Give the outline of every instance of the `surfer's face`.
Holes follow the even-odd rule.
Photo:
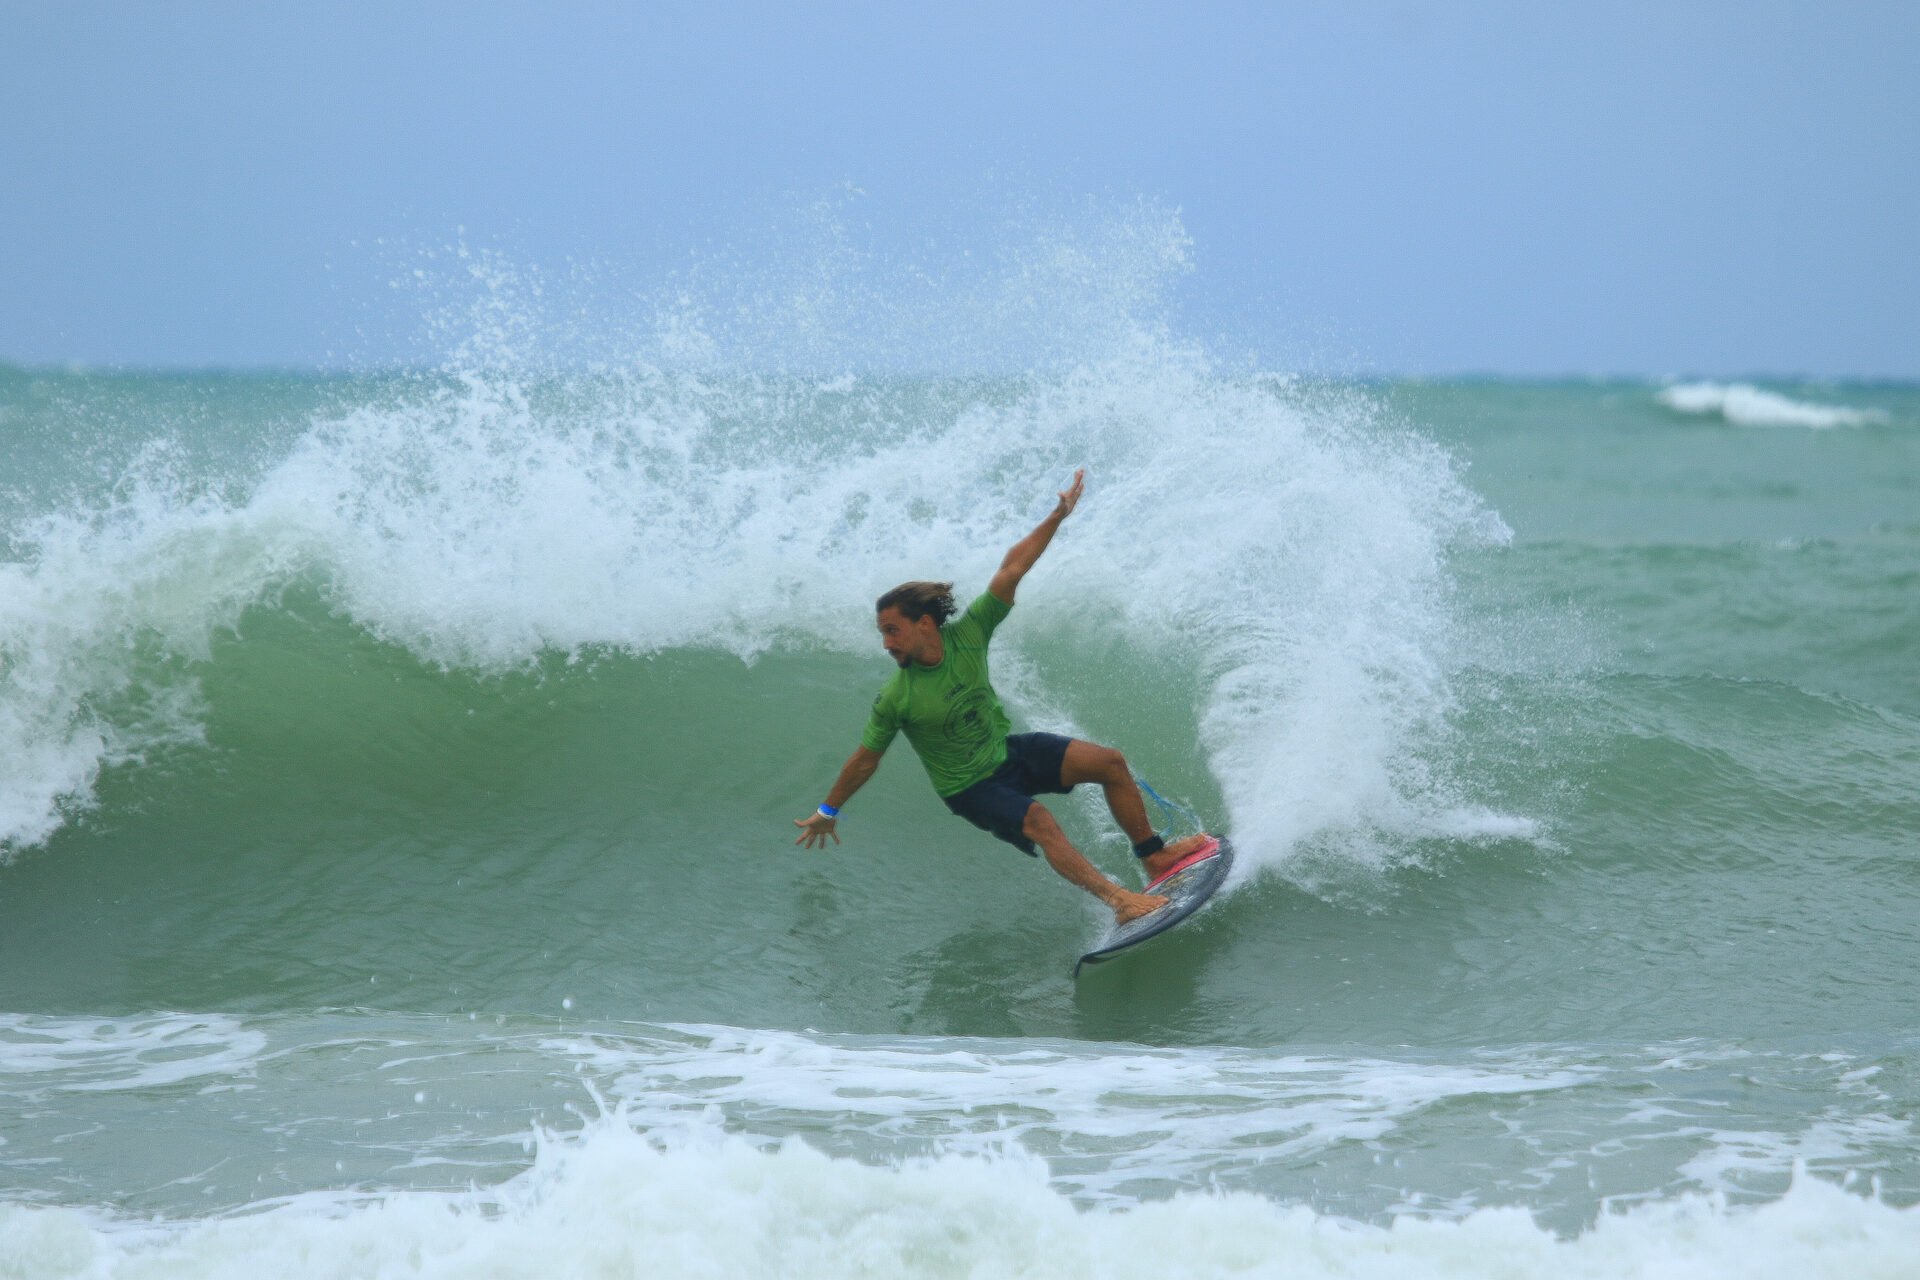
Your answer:
[[[930,615],[911,621],[896,607],[890,607],[877,613],[877,624],[886,653],[902,668],[914,661],[922,665],[933,665],[932,646],[938,641],[938,627]]]

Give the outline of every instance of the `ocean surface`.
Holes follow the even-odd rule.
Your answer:
[[[800,372],[648,359],[530,367],[470,358],[410,372],[298,375],[0,370],[0,1276],[1914,1276],[1920,1256],[1920,388],[1763,381],[1357,381],[1272,373],[1151,330],[1088,354],[979,375]],[[973,593],[1081,466],[1088,491],[994,640],[995,679],[1016,723],[1121,746],[1140,775],[1237,840],[1236,879],[1203,916],[1130,959],[1069,977],[1101,923],[1093,900],[947,814],[903,741],[845,814],[839,848],[797,850],[792,823],[823,796],[891,668],[872,629],[871,599],[903,578],[950,577]],[[1131,873],[1127,848],[1086,788],[1054,806],[1071,835],[1112,875]]]

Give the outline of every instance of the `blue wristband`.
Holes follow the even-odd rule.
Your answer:
[[[831,819],[836,819],[839,812],[838,808],[823,803],[818,806],[817,811],[819,815]]]

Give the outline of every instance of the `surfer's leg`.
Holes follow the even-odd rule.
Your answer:
[[[1114,911],[1117,922],[1124,923],[1165,905],[1168,900],[1163,896],[1134,893],[1123,888],[1100,873],[1069,840],[1049,811],[1037,802],[1029,807],[1022,833],[1039,846],[1048,863],[1060,876],[1097,897]]]
[[[1208,836],[1194,835],[1163,846],[1154,841],[1155,834],[1146,815],[1143,797],[1122,751],[1076,739],[1069,742],[1061,766],[1061,783],[1068,787],[1087,781],[1100,784],[1114,818],[1136,850],[1147,844],[1148,852],[1139,856],[1149,880],[1203,844]]]
[[[1098,783],[1102,788],[1109,808],[1115,820],[1131,842],[1140,843],[1154,835],[1145,811],[1144,800],[1123,754],[1119,750],[1075,739],[1069,742],[1061,766],[1061,784],[1071,786],[1084,782]]]

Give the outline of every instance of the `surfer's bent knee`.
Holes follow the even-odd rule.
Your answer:
[[[1087,753],[1091,758],[1085,767],[1086,773],[1084,780],[1110,784],[1131,777],[1130,769],[1122,751],[1081,739],[1074,741],[1088,749]]]

